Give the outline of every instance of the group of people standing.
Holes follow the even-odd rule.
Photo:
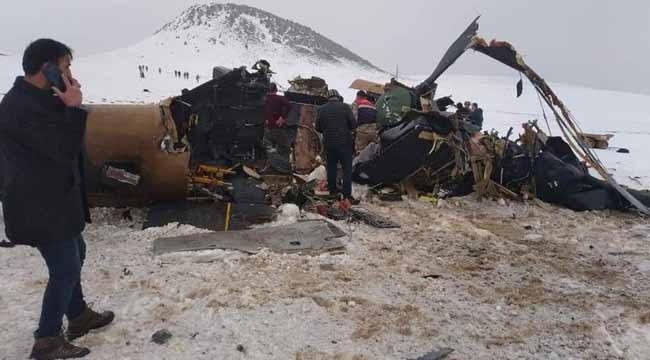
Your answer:
[[[190,73],[188,72],[182,72],[178,70],[175,70],[174,72],[174,76],[178,78],[189,79],[190,79]],[[198,73],[195,77],[197,83],[200,82],[200,76]]]
[[[148,72],[148,66],[146,65],[139,65],[138,67],[139,75],[140,73],[140,78],[144,79],[145,77],[145,73]]]
[[[148,73],[148,65],[138,65],[138,69],[139,75],[141,79],[145,79],[146,77],[146,73]],[[178,78],[182,78],[188,80],[191,76],[189,72],[183,72],[178,70],[174,70],[174,77]],[[200,76],[198,73],[195,77],[195,78],[198,84],[200,81]],[[158,69],[158,72],[161,76],[162,72],[162,68],[160,66]]]
[[[456,105],[457,110],[456,114],[464,120],[468,121],[474,126],[478,128],[477,131],[481,131],[483,124],[483,109],[480,108],[476,102],[472,103],[466,100],[464,104],[460,103]]]

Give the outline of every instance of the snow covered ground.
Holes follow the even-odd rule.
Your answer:
[[[401,223],[402,229],[380,230],[357,224],[338,224],[351,235],[343,240],[347,249],[345,255],[300,256],[265,252],[250,256],[227,250],[153,257],[151,248],[154,238],[194,233],[201,230],[175,224],[141,231],[143,212],[133,210],[133,221],[122,220],[121,210],[93,209],[94,222],[84,233],[89,249],[83,275],[85,292],[95,308],[116,310],[117,320],[107,329],[87,335],[76,342],[93,350],[88,359],[218,359],[401,360],[413,358],[440,347],[456,348],[453,359],[646,359],[650,349],[650,240],[650,228],[647,221],[629,214],[602,212],[580,213],[553,207],[546,209],[519,203],[478,202],[469,197],[434,206],[424,202],[364,203],[368,207]],[[29,248],[0,249],[0,360],[24,359],[31,346],[47,272],[38,252]],[[151,343],[151,334],[165,328],[174,335],[166,346]]]

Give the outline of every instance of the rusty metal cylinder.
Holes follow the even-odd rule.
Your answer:
[[[174,153],[165,151],[161,146],[166,136],[175,135],[174,123],[163,112],[167,109],[155,104],[149,105],[94,105],[88,107],[89,111],[86,136],[87,165],[86,176],[87,188],[91,205],[98,206],[138,206],[145,205],[158,201],[170,201],[184,199],[187,191],[187,176],[189,160],[189,152]],[[137,185],[127,185],[116,188],[108,186],[103,181],[102,170],[107,164],[133,172],[141,177]]]

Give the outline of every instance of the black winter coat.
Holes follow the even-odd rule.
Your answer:
[[[470,122],[480,128],[482,128],[483,122],[484,121],[483,114],[483,109],[479,108],[470,113],[469,118]]]
[[[323,134],[325,148],[344,146],[352,146],[352,132],[357,126],[357,122],[349,105],[339,101],[331,101],[317,109],[316,130]]]
[[[79,235],[90,220],[85,190],[82,148],[86,125],[87,112],[79,108],[68,108],[48,90],[42,90],[26,82],[23,77],[17,77],[13,87],[0,102],[0,151],[4,165],[2,200],[6,235],[12,243],[32,246],[71,239]]]

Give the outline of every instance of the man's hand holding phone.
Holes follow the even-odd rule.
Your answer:
[[[83,100],[83,96],[81,90],[81,86],[77,80],[73,78],[69,79],[66,75],[62,75],[61,78],[65,85],[65,92],[63,92],[55,86],[51,87],[55,93],[64,104],[68,107],[77,107],[81,106]]]

